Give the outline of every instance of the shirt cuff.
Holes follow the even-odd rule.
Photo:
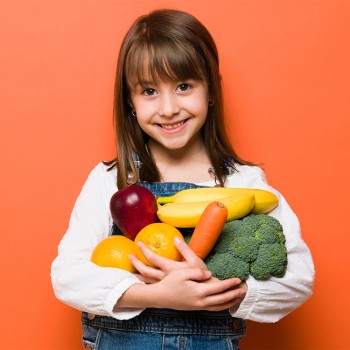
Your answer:
[[[109,316],[119,320],[125,320],[130,319],[139,315],[144,309],[123,308],[119,308],[115,307],[119,299],[127,289],[131,286],[135,284],[145,284],[135,277],[131,277],[125,279],[118,284],[110,293],[105,303],[105,307]]]

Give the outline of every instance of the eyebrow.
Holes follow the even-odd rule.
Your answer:
[[[147,80],[143,80],[141,81],[140,81],[136,84],[141,86],[144,85],[153,85],[158,83],[155,81]]]
[[[130,84],[132,88],[136,88],[135,89],[139,87],[144,88],[144,87],[149,85],[153,85],[157,84],[156,81],[147,80],[144,80],[140,81],[135,81],[130,83],[132,84]]]

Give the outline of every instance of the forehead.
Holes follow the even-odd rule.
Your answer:
[[[164,82],[177,82],[181,80],[180,78],[173,76],[169,74],[154,74],[154,71],[151,71],[149,66],[143,67],[141,71],[136,72],[130,76],[127,82],[129,86],[129,87],[133,89],[138,87],[155,86],[160,84]]]
[[[135,46],[129,51],[125,64],[125,78],[129,86],[143,85],[148,82],[171,81],[177,81],[191,78],[198,80],[207,80],[206,77],[203,59],[197,55],[194,49],[173,45],[165,45],[147,45]]]

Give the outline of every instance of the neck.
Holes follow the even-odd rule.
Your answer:
[[[161,175],[162,181],[172,181],[195,182],[203,182],[213,180],[208,173],[208,168],[212,166],[208,156],[202,138],[200,141],[181,149],[171,150],[165,148],[151,140],[149,143],[149,150],[153,157]]]
[[[207,158],[207,154],[203,139],[200,137],[188,144],[184,147],[176,149],[171,149],[164,147],[161,143],[155,142],[152,138],[148,143],[148,149],[150,153],[151,153],[157,164],[160,162],[171,163],[173,162],[177,164],[184,162],[188,162],[194,159],[203,158]]]

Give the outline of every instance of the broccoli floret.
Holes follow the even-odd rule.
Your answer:
[[[254,261],[257,257],[259,249],[259,242],[253,237],[249,237],[239,236],[234,239],[228,245],[228,252],[237,257],[248,263]]]
[[[272,276],[277,277],[283,277],[285,273],[287,265],[287,252],[285,246],[285,238],[282,226],[278,220],[266,214],[251,214],[243,218],[226,223],[220,236],[212,250],[210,257],[205,262],[210,261],[210,266],[220,266],[225,276],[230,274],[225,272],[232,267],[230,266],[241,264],[249,264],[249,272],[255,279],[267,279]],[[216,262],[216,259],[224,261]],[[225,260],[223,255],[225,253]]]
[[[285,273],[287,265],[287,251],[284,245],[279,243],[275,243],[271,244],[264,244],[260,245],[260,246],[257,258],[250,266],[250,273],[254,278],[259,279],[266,279],[271,276],[278,277],[283,277]]]
[[[284,240],[284,235],[282,231],[277,231],[271,226],[267,224],[264,224],[259,227],[255,233],[255,237],[257,241],[258,240],[260,244],[284,243],[285,239]]]
[[[212,254],[207,257],[205,261],[209,270],[213,276],[221,280],[229,279],[230,278],[237,277],[242,280],[246,280],[249,275],[249,264],[245,262],[241,259],[234,256],[229,252],[224,252],[226,253]]]
[[[235,230],[233,226],[234,226],[235,221],[231,221],[226,223],[217,241],[212,250],[213,252],[222,253],[227,252],[229,247],[229,244],[233,241],[233,237]]]
[[[265,214],[251,214],[239,220],[234,220],[226,223],[220,236],[213,249],[215,251],[220,253],[228,251],[232,245],[232,242],[241,237],[253,237],[260,244],[285,243],[285,238],[281,224],[278,220]]]
[[[250,236],[254,236],[256,231],[258,230],[265,221],[264,220],[264,216],[256,215],[251,214],[245,217],[240,220],[237,220],[233,221],[236,228],[236,230],[235,234],[237,235]]]

